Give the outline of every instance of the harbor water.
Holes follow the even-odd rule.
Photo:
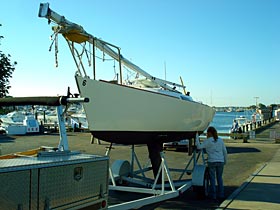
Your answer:
[[[229,133],[233,123],[233,120],[238,117],[242,117],[241,116],[245,117],[249,120],[251,120],[251,117],[254,112],[252,111],[246,111],[242,112],[216,112],[212,122],[211,121],[210,126],[214,126],[217,129],[218,133]]]

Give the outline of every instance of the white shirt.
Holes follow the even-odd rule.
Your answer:
[[[200,144],[199,138],[196,138],[196,145],[198,149],[200,149],[205,148],[208,155],[208,162],[222,162],[226,163],[227,159],[227,151],[223,141],[221,138],[218,138],[216,142],[213,137],[209,137],[201,143]]]

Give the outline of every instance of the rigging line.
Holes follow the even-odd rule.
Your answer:
[[[78,64],[78,62],[76,58],[75,51],[78,55],[76,48],[75,50],[74,42],[71,42],[71,45],[70,42],[70,41],[66,39],[65,39],[67,42],[71,52],[72,56],[74,60],[79,73],[80,73],[81,76],[82,74],[81,75],[80,64]],[[81,65],[83,69],[84,75],[86,78],[87,76],[87,75],[84,68],[82,64]],[[81,60],[80,61],[81,63]]]
[[[112,61],[117,59],[111,58],[103,58],[99,56],[95,55],[95,58],[97,58],[104,61]],[[92,56],[94,54],[90,51],[92,50],[89,50],[85,49],[88,54]]]
[[[72,41],[70,45],[70,41],[68,40],[66,40],[68,45],[70,49],[70,51],[71,53],[77,68],[80,74],[81,74],[77,61],[74,53],[74,45],[73,47],[74,43]]]
[[[122,67],[126,70],[127,76],[127,80],[128,80],[132,77],[134,77],[135,78],[137,73],[131,70],[125,66]]]
[[[104,59],[98,56],[95,56],[95,58],[97,58],[103,61],[114,61],[116,59]]]
[[[50,45],[49,50],[51,52],[53,44],[55,44],[55,67],[58,67],[58,35],[61,29],[60,28],[54,31],[54,32],[50,37],[50,38],[52,41]],[[54,35],[54,39],[53,37]]]
[[[113,58],[105,58],[106,54],[106,53],[95,46],[94,45],[95,49],[96,50],[100,50],[102,53],[102,57],[95,55],[95,58],[97,58],[103,61],[108,61],[117,60]],[[85,49],[88,54],[92,55],[94,54],[90,51],[92,50],[89,50]],[[91,44],[89,41],[89,46]],[[90,47],[89,49],[91,49]]]
[[[115,63],[115,59],[114,61],[113,68],[116,75]]]
[[[76,50],[77,56],[82,57],[85,51],[85,42],[84,44],[80,44],[80,45],[82,49],[80,53],[79,52],[75,47]]]
[[[59,31],[55,31],[50,37],[51,42],[52,41],[50,45],[49,50],[50,52],[52,49],[52,47],[55,42],[58,35]]]
[[[80,53],[79,51],[75,46],[74,44],[76,43],[72,42],[72,46],[74,51],[75,51],[76,54],[74,55],[79,59],[79,63],[77,63],[78,67],[78,69],[81,65],[83,69],[82,59],[83,53],[84,55],[85,47],[84,46],[86,45],[78,44],[80,45],[82,49]]]
[[[115,59],[114,61],[113,67],[114,71],[114,75],[115,73],[114,80],[116,77],[118,81],[118,75],[116,71],[115,64]]]
[[[81,58],[81,60],[84,53],[85,53],[90,67],[90,63],[89,59],[90,59],[88,55],[88,50],[86,48],[86,42],[82,45],[83,44],[79,44],[82,46],[82,51],[80,55],[79,55]]]
[[[85,76],[86,74],[87,76],[83,63],[82,62],[82,58],[79,54],[78,50],[74,47],[75,53],[76,51],[76,56],[77,56],[79,60],[79,65],[78,63],[79,67],[81,66],[83,70]]]
[[[50,38],[52,41],[49,47],[49,52],[51,52],[53,44],[54,44],[55,39],[51,38],[53,37],[53,35],[57,36],[56,33],[53,33],[50,37]]]
[[[136,73],[128,68],[124,66],[122,67],[128,72],[126,73],[131,75],[129,76],[133,76],[137,74]]]
[[[88,59],[89,66],[91,66],[92,60],[91,59],[92,59],[92,56],[91,57],[92,53],[91,53],[91,44],[88,41],[89,45],[88,45],[89,50],[86,49],[86,55]],[[88,55],[88,52],[89,52],[89,55]],[[90,55],[90,56],[89,56]]]
[[[55,67],[58,67],[58,36],[55,36]]]

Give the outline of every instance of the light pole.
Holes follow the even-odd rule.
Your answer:
[[[256,100],[256,107],[257,109],[258,101],[259,97],[254,97]]]

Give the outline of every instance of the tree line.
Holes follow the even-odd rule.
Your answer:
[[[1,49],[1,42],[3,38],[4,40],[4,36],[0,35],[0,99],[9,95],[9,89],[11,88],[10,83],[10,78],[12,78],[12,75],[15,69],[15,65],[18,63],[16,61],[12,62],[11,59],[11,55],[9,54],[5,54]],[[0,28],[2,25],[3,24],[0,24]]]

